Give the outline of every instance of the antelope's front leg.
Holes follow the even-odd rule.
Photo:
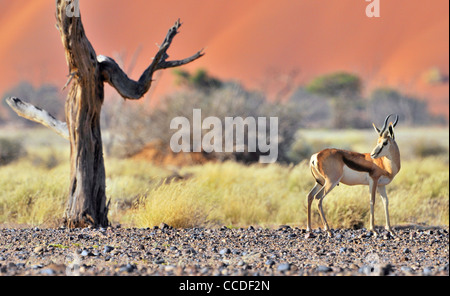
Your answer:
[[[373,233],[375,236],[375,238],[378,234],[374,226],[374,214],[375,200],[377,188],[378,179],[373,179],[369,181],[369,186],[371,195],[370,198],[370,222],[369,231]]]
[[[388,208],[389,204],[385,186],[380,186],[378,187],[378,191],[380,194],[384,205],[386,224],[385,229],[393,236],[394,236],[394,232],[390,224],[389,213]]]

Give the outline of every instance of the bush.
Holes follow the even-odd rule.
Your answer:
[[[337,72],[317,77],[306,86],[306,90],[313,94],[324,96],[330,100],[331,108],[332,128],[365,128],[370,126],[365,119],[365,103],[362,99],[361,95],[362,83],[359,77],[353,74],[342,72]]]
[[[177,117],[184,117],[193,123],[193,109],[200,109],[202,119],[212,116],[219,118],[222,124],[222,136],[225,137],[225,117],[252,117],[256,119],[260,117],[279,117],[278,133],[279,137],[278,154],[278,160],[284,162],[289,160],[287,154],[294,138],[295,133],[300,125],[299,115],[296,109],[289,103],[270,103],[261,94],[248,91],[238,84],[232,83],[223,83],[217,88],[209,88],[207,92],[200,88],[192,88],[170,95],[164,99],[158,107],[152,110],[147,110],[141,106],[122,108],[121,118],[117,120],[124,123],[116,127],[114,131],[110,131],[116,139],[115,147],[108,150],[113,151],[122,151],[121,156],[129,156],[139,151],[147,144],[153,141],[158,140],[162,147],[169,149],[170,141],[173,135],[178,130],[170,130],[170,122]],[[206,157],[222,160],[236,160],[246,163],[257,162],[263,153],[259,151],[249,153],[247,147],[248,139],[258,139],[258,133],[250,134],[246,131],[245,152],[234,152],[230,153],[224,152],[212,152]],[[209,132],[209,130],[202,130],[203,135]],[[110,144],[106,142],[106,148]]]
[[[6,139],[0,138],[0,166],[2,165],[6,165],[18,159],[24,155],[26,154],[25,149],[20,141],[16,140]]]
[[[429,124],[431,119],[426,101],[410,96],[403,94],[396,90],[388,87],[376,88],[370,95],[367,108],[369,116],[369,120],[373,122],[383,122],[386,115],[391,113],[398,114],[403,125],[422,125]]]
[[[6,92],[3,97],[7,97],[14,96],[22,99],[27,102],[48,112],[53,116],[61,120],[65,118],[65,100],[59,91],[57,86],[49,84],[45,84],[35,88],[30,82],[23,81]],[[20,117],[3,101],[4,108],[9,112],[7,120],[15,122],[20,122],[20,124],[27,126],[38,126],[38,124],[27,119]]]
[[[413,146],[413,154],[418,157],[422,158],[432,156],[438,156],[442,155],[447,154],[449,153],[448,148],[442,145],[437,142],[429,141],[417,141]]]
[[[180,85],[186,86],[195,89],[205,91],[214,90],[212,89],[220,88],[223,84],[223,82],[216,78],[209,75],[206,70],[202,69],[198,70],[193,74],[183,70],[177,69],[173,71],[176,77],[176,83]]]
[[[298,138],[292,145],[288,153],[288,156],[291,162],[295,163],[299,163],[304,160],[309,160],[311,155],[331,146],[330,142],[319,140],[308,141],[302,138]]]
[[[362,83],[359,77],[353,74],[348,73],[344,72],[337,72],[335,73],[327,74],[314,79],[306,86],[306,90],[313,93],[330,97],[344,96],[348,97],[352,97],[359,96],[361,91]]]
[[[314,94],[309,92],[302,87],[295,90],[289,99],[289,103],[295,110],[299,115],[299,121],[302,127],[313,128],[325,128],[331,126],[331,122],[332,108],[331,103],[329,99],[321,95]]]

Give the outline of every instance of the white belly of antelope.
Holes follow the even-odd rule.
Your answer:
[[[350,169],[348,166],[344,165],[343,168],[343,175],[340,181],[342,183],[348,185],[369,185],[369,181],[370,177],[368,173],[366,172],[361,172]]]
[[[350,169],[348,166],[344,165],[343,170],[343,175],[340,181],[342,183],[348,185],[369,185],[370,179],[371,179],[369,173],[365,172],[361,172]],[[378,180],[378,186],[382,185],[386,185],[390,183],[391,181],[392,180],[388,178],[383,176]]]

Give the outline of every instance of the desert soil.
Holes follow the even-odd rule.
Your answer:
[[[30,275],[47,276],[70,275],[103,275],[108,276],[129,275],[236,275],[240,276],[269,275],[407,275],[423,276],[449,275],[449,235],[448,228],[430,227],[426,228],[414,226],[397,228],[394,238],[382,230],[378,237],[370,236],[365,229],[354,230],[344,229],[333,230],[334,236],[330,238],[318,230],[308,234],[302,229],[285,225],[269,229],[253,226],[247,228],[231,229],[226,227],[211,228],[176,229],[162,223],[159,227],[143,229],[119,227],[74,229],[61,228],[53,229],[27,228],[0,228],[0,275]]]

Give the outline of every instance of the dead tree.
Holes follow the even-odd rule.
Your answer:
[[[102,55],[97,56],[95,51],[85,34],[80,15],[73,12],[79,12],[78,0],[56,0],[56,26],[59,31],[65,51],[66,60],[69,68],[69,80],[66,85],[70,85],[65,106],[66,122],[60,122],[43,110],[14,97],[5,99],[9,106],[20,116],[40,123],[50,128],[70,141],[70,186],[69,197],[64,218],[65,223],[68,227],[105,226],[109,224],[107,215],[108,207],[105,191],[105,174],[102,141],[100,125],[100,113],[104,98],[104,82],[108,83],[117,90],[124,99],[137,100],[144,96],[151,86],[153,74],[159,70],[185,65],[203,56],[202,50],[187,59],[167,62],[168,56],[167,52],[181,25],[179,20],[170,29],[150,65],[144,72],[138,81],[131,80],[122,70],[113,59]]]

